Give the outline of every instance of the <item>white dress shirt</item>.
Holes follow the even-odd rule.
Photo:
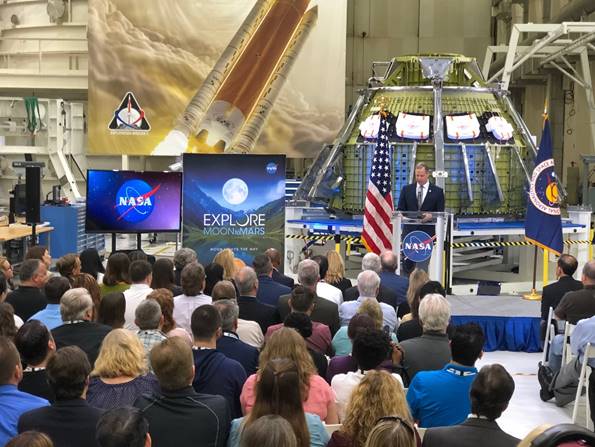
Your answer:
[[[377,299],[375,298],[371,298],[359,297],[356,301],[345,301],[339,308],[339,313],[341,326],[347,326],[352,317],[356,314],[363,301],[366,299]],[[383,314],[383,327],[387,327],[389,332],[393,332],[395,330],[397,323],[397,318],[395,310],[393,307],[385,303],[380,302],[379,304]]]
[[[318,281],[316,288],[316,294],[320,297],[326,299],[335,303],[339,306],[343,303],[343,296],[342,291],[338,288],[327,283],[323,281]]]
[[[173,316],[178,327],[181,327],[188,331],[188,333],[192,335],[191,322],[191,317],[194,310],[200,306],[212,303],[212,298],[204,293],[200,293],[198,296],[188,296],[184,294],[174,297],[174,305]]]
[[[127,290],[123,292],[126,304],[125,313],[125,321],[124,328],[135,332],[139,330],[138,326],[135,323],[135,311],[138,306],[153,290],[149,285],[142,283],[144,284],[132,284]]]
[[[353,390],[361,381],[365,374],[358,370],[355,372],[349,372],[345,374],[337,374],[332,378],[331,387],[335,392],[339,418],[340,422],[343,422],[345,418],[346,408]],[[402,378],[397,374],[391,374],[399,383],[402,388],[403,386]]]

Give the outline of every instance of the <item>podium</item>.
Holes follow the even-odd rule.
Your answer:
[[[444,258],[445,243],[448,243],[446,236],[447,232],[447,227],[451,214],[446,212],[408,211],[396,211],[393,215],[392,221],[393,225],[393,246],[399,260],[400,274],[406,274],[416,267],[425,269],[432,280],[444,283],[444,273],[445,269]]]

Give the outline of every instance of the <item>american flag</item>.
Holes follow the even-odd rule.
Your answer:
[[[392,196],[391,175],[391,153],[388,136],[389,121],[387,116],[381,114],[381,118],[376,147],[374,153],[366,197],[365,204],[362,238],[364,244],[368,250],[378,254],[386,250],[392,250],[392,224],[391,220],[394,209]]]

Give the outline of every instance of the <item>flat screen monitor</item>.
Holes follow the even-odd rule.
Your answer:
[[[181,218],[181,198],[182,174],[177,172],[145,171],[87,170],[86,231],[90,233],[137,233],[160,232],[180,232]]]

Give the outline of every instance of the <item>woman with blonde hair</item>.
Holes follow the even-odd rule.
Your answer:
[[[407,301],[410,311],[413,309],[414,302],[416,295],[422,286],[430,280],[427,272],[423,269],[415,268],[411,273],[409,277],[409,284],[407,292]],[[401,322],[405,322],[412,319],[413,317],[412,313],[408,313],[402,317]]]
[[[416,447],[416,433],[412,424],[399,417],[388,416],[380,419],[378,424],[372,429],[364,447]],[[421,445],[418,441],[417,445]]]
[[[216,256],[214,257],[213,262],[222,266],[224,270],[223,277],[224,280],[229,280],[233,282],[235,276],[238,270],[234,255],[232,249],[227,248],[218,252]]]
[[[300,380],[297,366],[294,361],[284,358],[277,358],[269,361],[260,374],[259,380],[256,386],[256,399],[252,411],[244,417],[232,421],[228,443],[228,447],[238,447],[243,440],[246,431],[261,417],[269,415],[277,415],[282,417],[290,423],[297,440],[297,447],[325,447],[329,439],[328,435],[319,417],[313,414],[305,413],[302,404],[302,395],[300,389]]]
[[[35,431],[26,431],[13,438],[7,443],[5,447],[54,447],[53,443],[49,437],[43,433]]]
[[[340,254],[334,250],[329,250],[326,255],[328,262],[328,269],[324,279],[325,282],[338,288],[339,288],[343,294],[348,288],[352,287],[351,281],[345,277],[345,269],[344,262]]]
[[[333,433],[328,447],[363,447],[370,433],[376,424],[379,418],[389,415],[399,416],[413,427],[413,422],[401,384],[386,371],[372,370],[367,372],[358,385],[354,388],[347,406],[345,419],[340,430]]]
[[[104,409],[110,409],[125,406],[131,406],[140,395],[159,391],[157,378],[151,374],[147,374],[147,367],[144,348],[138,337],[134,333],[124,329],[114,329],[104,339],[92,373],[87,394],[87,401],[91,406]]]
[[[338,423],[338,419],[335,394],[329,384],[317,374],[317,370],[309,353],[304,339],[298,332],[290,328],[283,327],[274,332],[268,340],[259,358],[259,371],[248,378],[245,383],[240,398],[243,412],[246,416],[252,409],[255,404],[257,383],[260,379],[262,372],[273,359],[284,358],[290,359],[296,364],[303,406],[305,412],[318,415],[320,419],[328,424]]]
[[[14,291],[15,287],[13,282],[14,274],[13,268],[7,257],[0,256],[0,271],[4,276],[6,280],[8,288],[8,292]]]

